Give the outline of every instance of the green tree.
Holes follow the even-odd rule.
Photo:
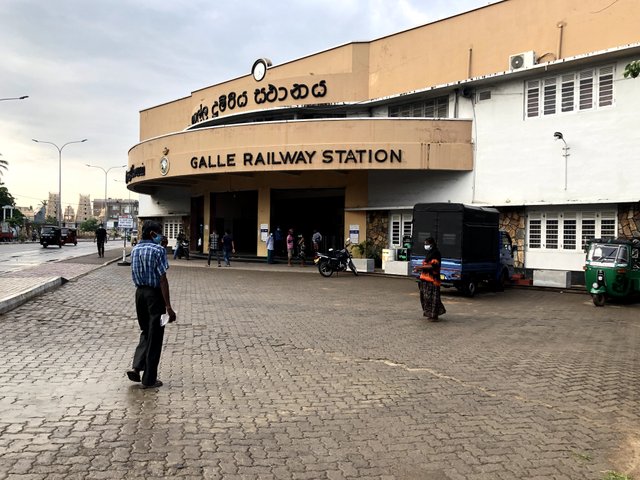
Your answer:
[[[624,73],[624,77],[627,78],[629,77],[636,78],[640,75],[640,60],[636,60],[626,65]]]
[[[45,220],[45,224],[52,225],[57,225],[58,223],[58,219],[55,217],[50,215],[48,216],[47,216]]]
[[[0,207],[8,205],[13,206],[17,205],[16,204],[14,197],[12,196],[8,190],[8,188],[4,186],[0,186]]]
[[[93,232],[97,229],[98,223],[98,219],[94,218],[89,218],[81,223],[79,227],[81,231],[86,232]]]

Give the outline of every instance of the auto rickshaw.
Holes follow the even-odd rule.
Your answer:
[[[585,283],[587,291],[591,294],[595,306],[603,306],[608,298],[624,298],[640,294],[640,240],[614,239],[594,239],[590,241],[586,257],[585,272]]]
[[[61,227],[61,235],[63,244],[68,245],[70,244],[77,245],[77,231],[75,228]]]
[[[40,243],[44,249],[49,245],[58,245],[60,249],[64,243],[61,236],[61,229],[57,226],[48,225],[44,225],[41,230],[40,239]]]

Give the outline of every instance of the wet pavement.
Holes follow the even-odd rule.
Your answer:
[[[442,296],[448,312],[439,323],[428,323],[421,315],[415,282],[406,278],[342,275],[325,280],[312,268],[233,263],[231,268],[206,267],[204,261],[170,261],[169,282],[178,322],[167,326],[159,375],[165,386],[144,391],[125,377],[138,337],[129,267],[112,264],[87,272],[1,316],[0,368],[0,479],[199,478],[226,479],[602,479],[608,470],[640,475],[639,304],[594,307],[587,295],[514,288],[502,293],[483,292],[472,300],[449,292]]]

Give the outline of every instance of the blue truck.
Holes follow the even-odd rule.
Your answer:
[[[442,287],[453,287],[470,297],[474,296],[480,284],[489,284],[494,290],[501,291],[510,281],[513,271],[515,248],[508,233],[499,229],[499,212],[493,208],[472,206],[456,203],[423,203],[414,205],[411,256],[411,268],[422,264],[424,257],[424,240],[429,237],[434,237],[442,254],[441,273]]]

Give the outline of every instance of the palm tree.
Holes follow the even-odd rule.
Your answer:
[[[0,177],[2,177],[3,173],[3,169],[6,170],[8,169],[8,161],[1,159],[0,160]],[[2,155],[0,152],[0,156]]]

